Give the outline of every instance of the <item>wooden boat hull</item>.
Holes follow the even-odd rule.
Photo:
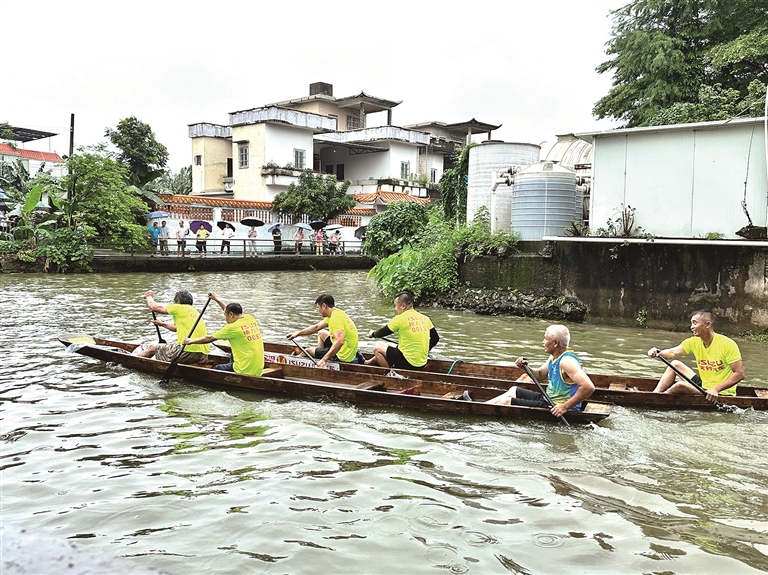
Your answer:
[[[499,406],[481,402],[496,395],[496,390],[488,387],[465,387],[472,394],[474,401],[464,401],[442,397],[446,393],[457,391],[455,385],[424,380],[387,377],[369,371],[364,373],[304,368],[285,365],[271,365],[261,377],[250,376],[215,370],[208,366],[178,364],[174,376],[195,383],[221,388],[241,389],[309,398],[324,397],[355,404],[385,407],[394,407],[455,415],[503,418],[538,419],[557,422],[548,409],[517,406]],[[138,344],[95,338],[77,334],[60,336],[58,341],[70,347],[70,351],[103,361],[119,364],[130,369],[163,376],[170,363],[130,354]],[[569,423],[593,423],[608,417],[611,411],[611,405],[589,401],[583,410],[566,414]],[[419,395],[402,394],[398,392],[415,386],[419,391]],[[222,355],[218,360],[227,361]]]
[[[590,400],[629,407],[641,407],[657,409],[717,409],[710,403],[700,394],[666,394],[653,392],[657,379],[595,374],[589,374],[596,388]],[[440,381],[461,386],[488,387],[507,390],[512,384],[537,391],[535,384],[514,381],[525,374],[523,370],[509,366],[430,359],[423,370],[393,370],[402,376],[432,381]],[[721,403],[744,409],[751,408],[758,410],[768,410],[768,389],[738,385],[736,396],[721,396]],[[284,354],[290,362],[292,354],[300,351],[296,346],[265,342],[265,354]],[[341,371],[387,373],[390,369],[341,363],[337,366]]]

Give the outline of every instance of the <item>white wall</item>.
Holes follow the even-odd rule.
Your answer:
[[[305,168],[312,169],[313,155],[313,139],[311,131],[294,127],[275,124],[266,124],[265,141],[265,162],[274,162],[283,167],[289,163],[294,164],[294,149],[301,149],[305,151]]]
[[[395,178],[400,178],[401,174],[401,162],[408,161],[410,165],[409,173],[417,174],[418,170],[418,147],[416,146],[403,144],[398,142],[390,142],[389,167],[389,176]]]
[[[710,232],[718,232],[729,238],[739,238],[734,233],[748,223],[741,206],[747,181],[746,201],[754,225],[765,225],[768,217],[768,179],[766,175],[765,142],[761,123],[752,122],[735,124],[710,123],[693,125],[689,128],[620,130],[615,135],[602,133],[595,136],[590,226],[593,230],[605,226],[609,218],[615,218],[622,205],[636,207],[636,224],[652,235],[672,237],[703,237]]]

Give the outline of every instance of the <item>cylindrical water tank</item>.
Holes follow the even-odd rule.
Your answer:
[[[576,187],[576,173],[551,161],[543,161],[535,164],[516,174],[513,186],[513,197],[511,213],[511,228],[524,241],[539,241],[544,236],[563,236],[565,228],[569,228],[572,222],[582,223],[582,213],[581,209],[582,193]]]
[[[491,212],[491,191],[493,174],[513,166],[528,165],[536,163],[539,157],[540,147],[534,144],[520,143],[509,143],[496,140],[488,140],[470,149],[468,171],[467,216],[467,221],[471,221],[480,207],[485,205]],[[512,187],[502,184],[497,187],[495,195],[495,209],[496,229],[508,231],[511,213],[512,197]]]

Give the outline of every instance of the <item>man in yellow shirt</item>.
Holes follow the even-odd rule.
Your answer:
[[[232,349],[233,361],[215,365],[214,369],[248,375],[261,376],[264,366],[264,348],[258,325],[254,317],[249,314],[244,314],[242,307],[239,303],[232,303],[226,304],[214,293],[210,293],[210,298],[219,304],[225,315],[226,325],[212,335],[196,338],[188,338],[183,340],[183,345],[207,344],[217,340],[228,340]]]
[[[317,363],[318,367],[325,367],[328,361],[339,361],[349,363],[361,363],[363,357],[358,355],[358,332],[354,323],[344,311],[335,307],[335,300],[331,294],[321,294],[316,300],[317,310],[324,319],[320,322],[296,332],[288,334],[287,338],[292,340],[299,336],[317,333],[317,347],[308,348],[307,352],[315,359],[320,359]]]
[[[147,305],[152,312],[171,315],[174,323],[166,322],[155,319],[153,323],[177,334],[177,343],[165,343],[151,344],[137,354],[142,357],[155,358],[162,361],[173,361],[181,350],[182,340],[188,336],[200,313],[194,308],[192,295],[186,290],[178,291],[175,295],[173,304],[164,305],[155,301],[151,290],[144,294]],[[194,345],[185,347],[178,361],[183,364],[196,363],[206,363],[209,350],[209,345]],[[207,335],[207,328],[204,320],[201,317],[192,337],[201,337]]]
[[[377,343],[373,348],[374,357],[366,361],[366,365],[378,365],[384,367],[392,367],[402,369],[422,369],[426,364],[429,358],[429,352],[439,341],[439,336],[430,319],[415,310],[413,297],[410,292],[403,291],[394,298],[394,306],[398,315],[385,326],[375,331],[369,331],[369,337],[384,337],[395,332],[398,336],[398,342],[396,346],[385,343]]]
[[[713,403],[717,402],[718,395],[736,395],[736,385],[746,377],[738,345],[728,337],[714,332],[715,315],[706,310],[700,310],[693,313],[691,320],[692,337],[685,340],[678,346],[663,350],[652,348],[647,352],[649,357],[661,356],[670,361],[674,367],[707,390],[706,399]],[[669,393],[700,393],[697,389],[688,382],[676,379],[677,374],[671,367],[667,368],[653,391]],[[675,358],[691,353],[695,356],[699,374]]]

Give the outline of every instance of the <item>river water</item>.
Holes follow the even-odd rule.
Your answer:
[[[616,409],[611,417],[598,425],[567,429],[553,422],[499,421],[375,409],[243,392],[214,391],[178,381],[163,389],[154,378],[67,353],[55,336],[68,331],[135,341],[156,338],[141,293],[152,287],[159,301],[170,302],[176,289],[189,289],[200,304],[209,290],[229,301],[240,301],[258,320],[266,341],[279,341],[290,331],[318,321],[313,301],[319,292],[330,291],[363,331],[380,326],[395,313],[360,271],[89,275],[0,275],[2,293],[1,438],[2,523],[135,563],[137,569],[155,569],[174,574],[314,573],[518,573],[669,573],[748,574],[768,571],[768,413],[746,410],[735,414]],[[541,362],[544,321],[427,309],[441,334],[440,354],[467,360],[509,362],[520,354]],[[573,324],[573,345],[591,372],[659,376],[663,365],[643,357],[648,347],[676,345],[685,333]],[[768,386],[768,346],[739,340],[750,383]],[[210,329],[224,322],[215,305],[205,315]]]

